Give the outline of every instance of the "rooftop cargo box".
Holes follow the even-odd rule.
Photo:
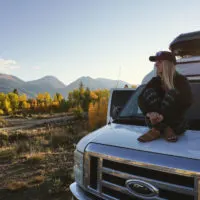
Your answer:
[[[200,31],[195,31],[197,32],[193,32],[181,34],[172,41],[169,47],[170,50],[177,56],[185,57],[188,56],[195,56],[200,55]]]

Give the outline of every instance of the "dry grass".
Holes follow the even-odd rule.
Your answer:
[[[3,146],[9,145],[8,144],[8,137],[9,137],[7,132],[5,131],[1,131],[0,134],[0,147]]]
[[[27,183],[32,184],[40,184],[44,182],[45,178],[45,176],[41,175],[39,175],[34,177]]]
[[[16,156],[15,149],[14,147],[3,147],[5,148],[1,148],[0,151],[0,161],[10,161],[11,160]]]
[[[5,151],[8,150],[14,149],[14,147],[12,146],[4,146],[0,147],[0,154]]]
[[[0,118],[0,128],[4,127],[8,125],[8,121],[4,119],[1,117]]]
[[[52,173],[51,178],[51,193],[57,193],[61,192],[66,191],[68,190],[69,184],[70,183],[73,181],[72,169],[69,168],[69,165],[66,165],[65,168],[59,168]]]
[[[0,139],[2,139],[6,140],[8,137],[8,132],[6,131],[1,131],[0,134]]]
[[[64,149],[71,149],[75,143],[76,143],[85,135],[89,133],[86,130],[84,133],[83,129],[81,133],[78,133],[76,130],[76,129],[70,127],[70,132],[68,127],[64,127],[66,128],[60,128],[55,130],[57,131],[52,131],[50,138],[50,145],[52,148],[53,149],[60,148],[62,147]]]
[[[57,128],[55,132],[54,130],[51,134],[50,140],[50,144],[52,148],[57,148],[57,147],[65,145],[67,141],[67,134],[64,129],[58,128]]]
[[[73,158],[74,144],[76,143],[84,136],[88,133],[86,129],[87,128],[86,121],[75,121],[68,123],[64,126],[39,127],[30,129],[5,132],[0,133],[0,140],[2,137],[5,141],[0,148],[0,164],[3,163],[3,167],[0,172],[0,176],[2,180],[0,183],[0,187],[5,188],[11,191],[16,191],[28,188],[38,187],[38,192],[41,188],[40,194],[44,192],[44,184],[48,191],[59,194],[68,190],[68,186],[73,180]]]
[[[23,140],[27,140],[34,137],[39,136],[45,136],[51,133],[51,130],[45,127],[39,127],[41,128],[29,129],[22,129],[11,131],[10,131],[8,136],[9,136],[8,138],[10,142],[20,141]]]
[[[28,141],[18,141],[20,142],[16,143],[15,149],[17,154],[26,153],[26,152],[30,152],[30,145]]]
[[[27,158],[26,163],[32,165],[40,164],[43,160],[44,162],[45,156],[45,154],[40,152],[36,153],[34,153],[26,155],[26,160]]]
[[[9,181],[11,182],[7,184],[7,189],[11,191],[15,191],[23,189],[26,189],[28,186],[26,182],[20,181]]]
[[[55,117],[60,117],[68,115],[68,113],[60,113],[54,114],[56,113],[52,114],[33,114],[30,116],[34,119],[47,119]]]
[[[12,142],[25,140],[29,139],[29,135],[25,132],[22,130],[18,130],[10,133],[8,138],[9,142],[14,143]]]

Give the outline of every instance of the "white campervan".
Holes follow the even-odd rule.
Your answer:
[[[153,200],[200,200],[200,31],[180,35],[170,44],[170,48],[179,59],[177,65],[178,71],[186,76],[190,82],[192,90],[194,102],[187,114],[189,124],[189,128],[184,135],[180,137],[177,143],[169,143],[161,138],[152,142],[144,143],[138,142],[137,138],[148,130],[148,128],[145,123],[144,117],[138,108],[137,99],[144,85],[152,76],[153,72],[144,79],[143,84],[135,90],[129,89],[115,89],[111,90],[108,111],[107,125],[91,133],[80,140],[76,147],[74,154],[74,166],[75,182],[70,185],[70,189],[74,199],[87,200],[118,200],[140,199]],[[113,116],[113,108],[119,107],[121,110],[118,116]]]

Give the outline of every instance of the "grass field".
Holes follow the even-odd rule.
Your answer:
[[[53,200],[62,200],[70,199],[69,190],[69,185],[73,180],[73,152],[75,148],[75,144],[84,136],[88,133],[88,122],[85,120],[75,120],[73,119],[61,124],[57,123],[45,123],[37,127],[26,129],[14,129],[8,130],[0,129],[0,200],[33,200],[40,200],[44,199]]]

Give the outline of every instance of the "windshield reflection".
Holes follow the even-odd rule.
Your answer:
[[[142,91],[144,87],[144,85],[143,85],[139,87],[138,87],[134,94],[131,97],[125,106],[122,110],[119,115],[119,118],[127,118],[138,117],[142,117],[143,115],[138,105],[138,97]]]

